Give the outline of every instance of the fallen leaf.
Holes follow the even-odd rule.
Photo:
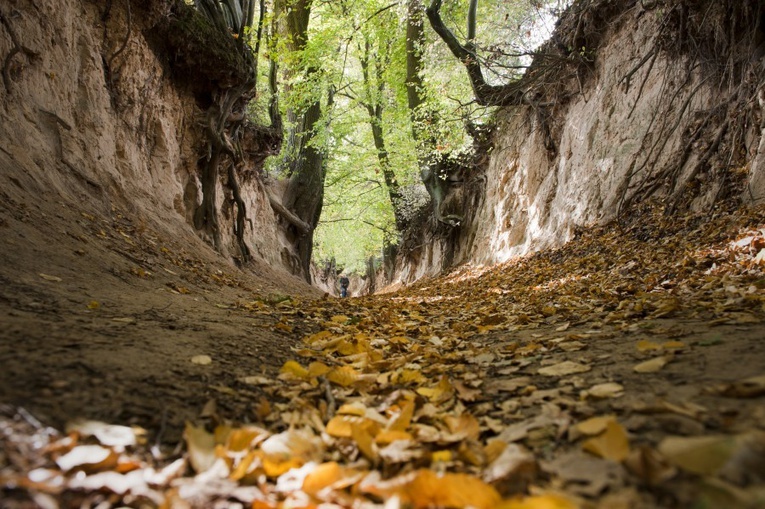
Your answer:
[[[621,462],[628,457],[630,451],[629,442],[625,429],[617,422],[612,420],[606,424],[605,432],[598,436],[587,440],[583,444],[583,449],[605,459]]]
[[[663,348],[660,344],[647,340],[642,340],[637,343],[637,349],[641,352],[645,352],[655,350],[660,350]]]
[[[609,423],[615,422],[616,418],[612,415],[607,415],[605,416],[601,416],[590,418],[575,425],[573,429],[579,433],[588,436],[595,436],[605,431]]]
[[[248,376],[239,378],[238,380],[243,383],[250,385],[257,385],[255,386],[264,385],[270,385],[276,382],[270,378],[263,376],[255,375],[253,376]]]
[[[495,507],[497,509],[580,509],[581,505],[570,499],[561,495],[553,494],[542,495],[519,498],[504,501]]]
[[[62,282],[63,280],[62,278],[42,273],[40,273],[39,276],[44,279],[48,281],[55,282]]]
[[[765,375],[759,375],[728,384],[720,388],[719,393],[724,396],[735,398],[753,398],[765,395]]]
[[[196,473],[200,473],[205,471],[212,467],[216,460],[215,449],[215,439],[214,435],[205,430],[203,427],[197,427],[192,424],[187,422],[184,432],[184,436],[189,456],[189,460]]]
[[[652,373],[657,372],[663,368],[670,360],[666,357],[655,357],[655,358],[645,361],[633,367],[633,371],[640,373]]]
[[[569,361],[565,361],[560,363],[542,368],[538,369],[538,374],[546,376],[564,376],[573,374],[582,373],[590,371],[591,366]]]
[[[92,436],[96,438],[101,445],[118,448],[123,450],[127,447],[135,446],[137,443],[136,431],[145,433],[145,430],[135,429],[130,427],[117,425],[111,425],[103,422],[91,420],[77,420],[67,424],[66,429],[67,433],[76,432],[83,436],[88,437]]]
[[[117,464],[118,454],[109,448],[98,445],[80,445],[73,448],[68,452],[55,460],[57,465],[62,471],[67,472],[74,470],[83,470],[89,473],[112,468]]]
[[[666,459],[660,455],[657,451],[652,448],[646,446],[642,446],[632,451],[624,463],[628,470],[642,480],[650,485],[657,485],[674,477],[677,473],[677,469],[667,463]]]
[[[358,371],[349,366],[341,366],[343,367],[335,368],[326,375],[327,380],[343,387],[349,387],[361,378]]]
[[[389,499],[397,495],[402,502],[415,508],[422,509],[433,507],[473,507],[479,509],[488,509],[496,507],[501,501],[499,494],[493,487],[474,477],[463,474],[444,473],[440,475],[430,470],[423,469],[383,481],[377,472],[372,472],[360,484],[361,491]]]
[[[191,358],[191,362],[198,365],[208,365],[212,363],[212,360],[210,356],[206,355],[198,355]]]
[[[607,383],[597,384],[582,392],[582,397],[591,397],[601,399],[618,397],[624,395],[624,387],[620,384],[613,382],[609,382]]]
[[[301,379],[305,379],[309,378],[309,371],[307,370],[296,361],[290,360],[285,363],[280,370],[280,375],[285,375],[289,378]]]
[[[719,471],[728,461],[732,456],[737,446],[735,437],[727,435],[714,435],[710,436],[688,437],[673,436],[665,438],[658,446],[658,451],[671,463],[687,471],[701,475],[712,475]]]
[[[504,448],[497,458],[492,461],[483,471],[481,478],[486,482],[493,484],[505,494],[516,493],[525,489],[526,485],[532,482],[537,472],[537,464],[534,455],[520,445],[514,444],[505,444]],[[503,442],[495,439],[494,444]]]

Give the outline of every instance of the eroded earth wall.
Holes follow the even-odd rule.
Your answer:
[[[200,110],[194,96],[172,75],[171,55],[162,56],[153,51],[150,39],[154,25],[167,22],[168,2],[157,0],[130,2],[93,2],[85,0],[4,0],[0,6],[4,26],[0,27],[0,55],[6,63],[0,94],[0,194],[7,207],[33,207],[43,201],[81,209],[84,213],[104,215],[116,210],[138,216],[173,236],[194,232],[192,217],[202,197],[197,162],[204,156]],[[255,257],[275,267],[289,265],[293,257],[281,233],[260,179],[254,178],[240,183],[248,211],[246,239]],[[229,196],[218,186],[224,257],[231,261],[237,255],[233,229],[236,214]],[[209,244],[197,239],[197,249],[208,249]]]
[[[569,56],[586,60],[583,68],[555,96],[530,99],[529,104],[499,110],[492,154],[487,167],[473,177],[481,186],[474,214],[453,236],[441,235],[441,240],[409,253],[398,264],[397,279],[407,282],[463,262],[493,264],[545,248],[559,246],[571,239],[577,228],[627,217],[647,199],[677,201],[688,194],[687,205],[691,210],[711,211],[717,202],[728,199],[745,204],[765,203],[765,152],[763,148],[762,35],[752,23],[751,34],[740,33],[740,47],[730,60],[741,62],[726,78],[724,64],[708,65],[714,55],[688,53],[678,41],[684,34],[674,32],[672,12],[656,3],[618,2],[626,6],[596,28],[603,32],[596,48],[583,47]],[[721,46],[722,42],[711,40],[708,44]],[[678,8],[678,21],[684,13]]]

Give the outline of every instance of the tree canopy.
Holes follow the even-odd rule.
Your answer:
[[[264,121],[275,92],[284,121],[285,139],[281,156],[270,159],[267,170],[277,177],[295,180],[301,175],[300,160],[308,151],[314,154],[314,184],[295,184],[287,208],[299,207],[310,194],[316,204],[297,214],[311,229],[307,255],[317,261],[334,260],[348,270],[361,271],[370,256],[379,256],[385,245],[396,244],[410,220],[430,199],[423,183],[423,167],[433,161],[472,150],[472,141],[465,127],[490,122],[495,105],[502,103],[484,100],[475,85],[474,72],[479,68],[486,87],[501,90],[523,73],[535,48],[549,36],[558,13],[570,2],[563,0],[536,0],[432,1],[426,6],[422,0],[340,0],[331,2],[304,0],[237,0],[194,0],[198,8],[213,12],[218,5],[217,23],[227,20],[231,32],[247,33],[254,48],[259,46],[261,34],[250,28],[259,10],[266,38],[259,56],[259,92],[250,112]],[[276,89],[268,91],[268,68],[275,69]],[[420,59],[413,74],[411,56]],[[440,25],[431,28],[435,11]],[[306,116],[313,106],[313,118],[307,123]],[[424,14],[427,7],[431,25]],[[444,38],[444,29],[451,39]]]

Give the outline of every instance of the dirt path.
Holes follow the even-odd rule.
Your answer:
[[[56,220],[40,212],[19,210],[3,216],[4,260],[0,293],[0,402],[2,406],[0,476],[4,507],[108,506],[225,507],[237,502],[254,507],[307,507],[317,503],[465,507],[691,507],[765,507],[765,325],[763,257],[765,216],[762,211],[719,217],[707,224],[695,219],[668,221],[654,215],[623,229],[606,228],[586,233],[566,248],[493,269],[467,268],[394,294],[360,299],[321,299],[315,292],[263,267],[257,277],[219,263],[213,253],[188,254],[182,248],[189,239],[169,239],[119,214],[103,218],[61,209]],[[106,441],[83,428],[66,439],[36,422],[60,429],[76,417],[144,428],[139,443]],[[88,457],[106,452],[108,460]]]

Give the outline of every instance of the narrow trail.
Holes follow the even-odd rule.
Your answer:
[[[30,276],[7,281],[0,303],[7,320],[0,358],[8,368],[2,376],[0,484],[4,507],[388,507],[570,508],[577,507],[765,507],[765,210],[670,219],[650,210],[632,224],[587,230],[565,247],[491,268],[467,267],[392,294],[350,299],[318,298],[308,288],[289,296],[238,278],[145,232],[123,226],[114,234],[114,220],[84,220],[82,237],[97,239],[103,255],[123,251],[106,264],[130,282],[103,294],[104,281],[79,281],[81,297],[62,290],[69,274],[28,267]],[[146,257],[136,266],[150,274],[124,274],[125,234]]]

